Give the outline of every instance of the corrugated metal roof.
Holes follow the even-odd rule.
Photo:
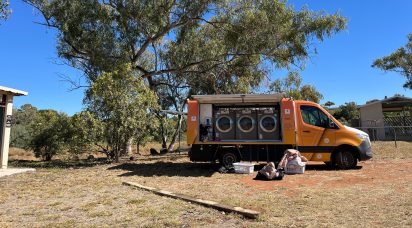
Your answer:
[[[192,95],[193,99],[198,100],[200,104],[201,103],[244,103],[265,102],[271,103],[274,102],[279,102],[284,96],[284,94],[218,94],[216,95]]]
[[[23,91],[19,90],[6,87],[2,86],[0,86],[0,93],[11,94],[15,96],[27,96],[28,94],[28,92]]]
[[[401,96],[395,96],[387,98],[380,100],[378,100],[373,102],[367,103],[363,105],[358,106],[358,108],[363,108],[368,106],[371,105],[379,103],[386,103],[407,102],[412,102],[412,98]]]

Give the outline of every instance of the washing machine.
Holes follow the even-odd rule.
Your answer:
[[[258,113],[258,139],[261,140],[280,140],[279,114],[279,110],[277,110],[274,108],[261,108],[257,111]]]
[[[231,108],[216,108],[215,112],[214,113],[214,124],[215,140],[218,141],[223,141],[234,140],[235,138],[235,121],[236,115],[235,111],[230,109]]]
[[[241,108],[243,109],[238,109],[236,115],[236,139],[239,140],[257,140],[257,131],[256,110],[252,108]]]

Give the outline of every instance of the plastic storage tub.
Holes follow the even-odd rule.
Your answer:
[[[295,163],[289,164],[289,162],[285,168],[285,173],[288,174],[303,174],[305,171],[305,165],[307,164],[302,162],[303,164],[304,165]]]
[[[234,168],[236,173],[246,174],[250,174],[253,173],[254,169],[254,164],[252,163],[233,163]]]

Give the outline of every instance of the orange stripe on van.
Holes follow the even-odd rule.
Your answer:
[[[199,105],[197,100],[188,100],[188,107],[187,126],[187,141],[188,145],[196,144],[195,143],[198,136],[199,120]]]
[[[294,119],[295,111],[293,105],[293,100],[287,98],[283,98],[281,101],[281,112],[283,132],[283,143],[286,144],[296,144],[295,135],[295,126]]]

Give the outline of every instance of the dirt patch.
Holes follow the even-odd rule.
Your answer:
[[[301,188],[312,188],[335,189],[339,189],[356,186],[368,187],[390,182],[401,183],[412,181],[412,172],[408,172],[408,170],[412,170],[412,159],[404,159],[406,160],[389,161],[370,161],[361,163],[357,170],[348,170],[344,171],[338,170],[316,170],[317,165],[307,165],[308,170],[302,175],[285,175],[285,178],[281,181],[264,181],[254,180],[252,175],[244,176],[239,179],[240,183],[252,187],[255,191],[246,193],[249,195],[253,194],[257,191],[271,191],[277,189],[281,189],[284,195],[292,197],[299,193]],[[400,192],[404,191],[404,187],[400,186],[396,186]]]

